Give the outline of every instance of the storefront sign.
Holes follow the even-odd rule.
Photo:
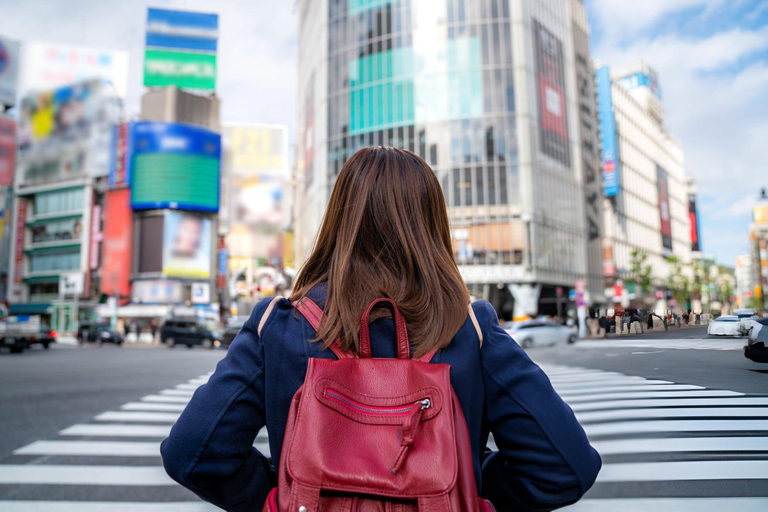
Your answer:
[[[192,300],[193,304],[208,304],[211,302],[210,283],[193,283],[191,288]]]

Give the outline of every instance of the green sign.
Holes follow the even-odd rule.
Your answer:
[[[150,87],[161,87],[174,85],[180,88],[185,88],[205,90],[214,90],[216,81],[216,55],[212,53],[200,53],[162,50],[146,49],[145,53],[144,68],[144,85]]]

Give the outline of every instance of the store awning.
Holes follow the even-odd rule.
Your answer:
[[[44,315],[52,313],[52,307],[50,303],[31,303],[29,304],[10,304],[9,309],[9,315]]]

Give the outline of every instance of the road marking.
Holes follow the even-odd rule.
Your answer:
[[[161,423],[174,423],[179,419],[180,413],[168,412],[114,411],[109,411],[97,415],[93,420],[100,421],[115,421],[138,422]]]
[[[628,376],[620,373],[612,372],[602,372],[598,374],[583,374],[569,375],[560,377],[556,376],[551,377],[550,381],[554,383],[568,383],[591,382],[602,382],[608,380],[614,380],[629,381],[630,379],[640,381],[645,381],[646,379],[642,377],[632,376]]]
[[[201,501],[156,503],[138,502],[107,502],[85,501],[12,501],[0,501],[0,509],[4,512],[221,512],[219,508]],[[751,512],[743,509],[739,512]]]
[[[63,430],[58,434],[66,436],[113,436],[136,437],[159,437],[163,438],[168,436],[171,426],[143,425],[110,425],[106,424],[102,425],[96,424],[77,424]]]
[[[175,386],[176,389],[185,390],[192,390],[192,391],[196,390],[199,386],[198,384],[180,384]]]
[[[616,399],[622,399],[665,398],[694,398],[698,397],[705,398],[732,396],[743,396],[743,393],[726,390],[694,390],[692,391],[670,391],[646,392],[599,393],[570,397],[566,400],[569,403],[592,402],[596,401]]]
[[[620,339],[613,339],[609,341],[587,340],[578,342],[578,347],[591,349],[596,348],[615,348],[619,347],[634,348],[668,349],[683,350],[716,350],[721,351],[738,350],[742,350],[747,341],[746,338],[729,338],[725,339],[704,340],[700,339],[673,339],[669,340],[661,339],[648,339],[642,340]]]
[[[195,392],[187,390],[171,389],[167,389],[159,392],[160,395],[174,396],[178,396],[191,397]]]
[[[181,412],[185,409],[186,405],[182,404],[154,403],[132,402],[120,406],[120,409],[124,410],[143,411],[162,411]]]
[[[156,402],[179,403],[188,403],[191,398],[190,396],[186,397],[173,396],[153,395],[149,395],[141,398],[142,401],[151,402]]]
[[[37,441],[12,452],[16,455],[69,455],[114,456],[160,456],[160,444],[149,442],[115,442],[93,441]]]
[[[768,451],[768,437],[696,437],[694,438],[668,438],[646,439],[629,439],[598,441],[592,442],[593,447],[602,455],[654,453],[705,452],[719,452],[724,451],[743,452]]]
[[[610,435],[669,432],[736,431],[768,431],[768,420],[729,420],[674,420],[617,422],[602,424],[594,424],[584,425],[584,429],[589,437]]]
[[[636,385],[610,386],[598,388],[582,389],[571,389],[557,390],[561,396],[576,396],[581,395],[594,394],[598,392],[605,393],[632,391],[661,391],[684,390],[698,390],[707,389],[701,386],[678,384],[659,384],[655,385]]]
[[[602,402],[580,403],[570,405],[575,412],[628,408],[626,409],[643,408],[666,407],[705,406],[736,406],[759,405],[768,405],[768,398],[758,397],[735,397],[731,398],[716,398],[670,399],[672,398],[660,399],[630,400],[610,400]]]
[[[573,505],[561,509],[568,512],[666,512],[720,512],[731,510],[742,512],[765,512],[768,508],[768,498],[762,497],[742,498],[628,498],[606,499],[584,499]]]
[[[52,465],[0,465],[0,484],[33,484],[56,485],[104,485],[127,486],[173,486],[178,485],[166,473],[162,466],[141,466],[137,467],[125,466]]]
[[[737,407],[717,408],[700,408],[692,407],[690,408],[632,409],[577,413],[578,420],[583,423],[628,419],[639,419],[684,417],[689,418],[693,417],[708,418],[735,417],[768,418],[768,408],[741,408]]]
[[[715,461],[648,462],[609,464],[604,464],[597,478],[597,482],[625,482],[658,481],[707,480],[735,480],[768,478],[768,460],[750,460],[744,461],[719,460]]]
[[[609,383],[603,382],[579,384],[552,385],[556,388],[569,389],[582,389],[599,388],[607,384],[612,385],[639,386],[648,385],[670,385],[675,383],[670,381],[658,380],[627,381],[626,379],[616,379],[615,381]]]

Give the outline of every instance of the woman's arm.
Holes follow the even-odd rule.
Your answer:
[[[259,303],[231,345],[225,358],[219,362],[208,383],[200,386],[161,446],[161,452],[165,469],[172,478],[197,494],[201,498],[229,511],[260,510],[270,489],[276,485],[276,477],[269,460],[252,446],[258,431],[265,425],[264,398],[264,350],[256,329],[271,299]]]
[[[483,462],[482,476],[483,482],[482,495],[502,510],[541,511],[551,510],[573,503],[582,497],[594,482],[601,466],[601,459],[588,440],[572,411],[557,394],[544,373],[511,338],[500,326],[495,312],[489,303],[482,301],[474,306],[484,335],[481,357],[486,394],[486,414],[499,451],[488,455]]]

